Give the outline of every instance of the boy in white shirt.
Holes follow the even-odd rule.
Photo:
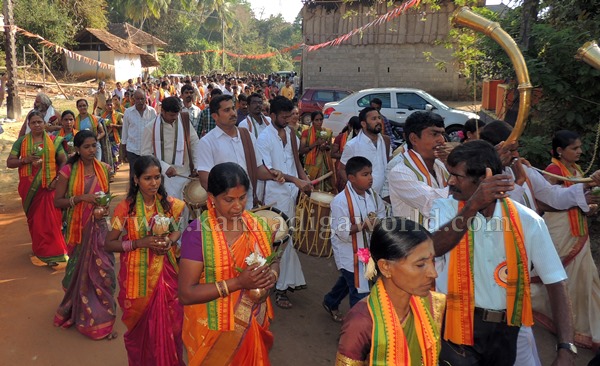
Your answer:
[[[366,158],[361,156],[355,156],[348,160],[345,168],[348,179],[345,189],[336,196],[331,203],[331,226],[332,234],[331,241],[336,265],[341,273],[335,285],[325,297],[322,305],[335,322],[341,322],[343,317],[338,308],[342,300],[349,294],[350,308],[370,293],[369,284],[364,275],[364,264],[359,263],[356,254],[359,249],[369,247],[371,232],[376,223],[377,219],[385,217],[385,206],[383,201],[373,189],[372,163]]]

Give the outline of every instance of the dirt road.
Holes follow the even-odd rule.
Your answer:
[[[0,365],[41,365],[72,366],[84,364],[91,366],[127,365],[127,358],[123,342],[124,325],[118,320],[115,327],[120,337],[111,341],[92,341],[79,334],[75,329],[63,330],[52,325],[53,315],[63,295],[60,283],[63,274],[54,272],[47,267],[34,267],[30,262],[31,242],[16,186],[0,192],[0,244],[2,251],[0,264]],[[275,344],[271,354],[272,365],[276,366],[333,365],[340,325],[333,322],[321,307],[322,298],[338,276],[333,259],[315,258],[300,254],[308,285],[307,289],[289,295],[294,307],[289,310],[276,309],[272,329],[275,336]],[[543,365],[549,365],[554,355],[554,337],[539,328],[535,330]],[[112,186],[112,192],[119,195],[121,200],[125,195],[127,170],[121,170]],[[585,366],[592,356],[590,352],[583,350],[577,360],[577,366]],[[348,304],[344,303],[341,311],[346,311]],[[118,318],[122,315],[119,309]]]

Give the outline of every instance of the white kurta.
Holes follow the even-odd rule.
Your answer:
[[[258,138],[262,132],[270,125],[271,125],[271,121],[270,117],[265,116],[261,114],[261,118],[264,120],[259,121],[255,120],[252,116],[248,115],[245,119],[240,122],[238,126],[240,128],[244,128],[248,129],[255,138]]]
[[[177,136],[176,131],[177,121],[174,123],[166,123],[160,117],[160,122],[163,134],[162,146],[161,167],[163,173],[164,185],[167,192],[170,196],[183,200],[183,189],[190,179],[185,178],[191,174],[190,165],[188,153],[186,149],[183,154],[183,165],[175,165],[174,158],[174,153],[177,146]],[[153,135],[156,120],[155,123],[148,123],[144,130],[141,155],[152,155],[156,156]],[[196,156],[200,147],[198,137],[196,131],[192,128],[190,122],[190,147],[192,151],[192,156]],[[174,167],[179,175],[185,176],[183,177],[176,176],[172,177],[168,177],[164,174],[170,167]]]
[[[297,146],[299,146],[299,141],[296,135],[291,133],[290,129],[286,127],[286,145],[284,146],[276,128],[271,123],[260,135],[257,141],[257,147],[266,166],[270,169],[280,170],[283,174],[298,177],[294,156],[291,146],[291,137],[296,138]],[[280,183],[273,181],[267,181],[265,189],[264,204],[271,205],[280,210],[291,219],[295,216],[295,204],[299,189],[292,183],[288,182],[284,183]],[[280,264],[280,274],[276,287],[279,291],[305,285],[306,283],[298,256],[290,238],[283,253]],[[266,182],[259,181],[259,185],[264,184]]]
[[[350,233],[351,224],[350,219],[349,206],[345,191],[341,191],[335,197],[331,203],[331,226],[332,234],[331,239],[332,247],[337,268],[342,269],[354,273],[354,254],[352,240]],[[369,213],[373,212],[380,218],[384,218],[386,209],[383,201],[376,192],[371,191],[367,192],[362,196],[358,195],[352,187],[351,182],[347,182],[351,197],[355,223],[359,224],[365,221]],[[357,289],[359,293],[365,293],[369,292],[368,282],[364,276],[365,265],[359,263],[359,277],[360,285]],[[357,248],[367,248],[369,244],[371,234],[365,231],[356,233],[357,244]]]
[[[442,162],[436,159],[434,167],[435,172],[435,176],[429,172],[429,176],[432,186],[428,184],[426,179],[420,181],[416,172],[405,164],[409,163],[413,168],[417,166],[408,152],[403,153],[404,159],[399,162],[390,172],[388,177],[390,198],[394,216],[406,217],[416,222],[420,222],[420,215],[427,220],[434,200],[448,197],[448,188],[444,186],[445,177],[449,175]],[[416,151],[412,150],[424,166],[425,164],[420,156]]]
[[[239,130],[237,130],[237,136],[232,137],[227,134],[218,126],[209,132],[200,140],[197,154],[194,156],[197,163],[197,170],[209,173],[214,166],[221,163],[232,162],[236,163],[242,167],[247,173],[248,171],[244,150],[241,138],[239,134]],[[253,144],[258,168],[262,164],[262,157],[256,146],[256,140],[252,133],[250,136]],[[248,192],[248,197],[246,209],[251,209],[253,205],[252,194],[254,188],[251,181],[251,186]]]
[[[361,131],[357,136],[346,143],[340,161],[342,164],[346,165],[349,159],[356,156],[362,156],[368,159],[373,165],[372,169],[373,183],[372,189],[379,194],[381,194],[385,178],[385,173],[388,160],[388,157],[391,157],[391,148],[388,156],[384,140],[380,133],[378,136],[377,144],[374,144],[372,140]]]

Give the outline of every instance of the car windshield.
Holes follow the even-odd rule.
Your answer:
[[[442,102],[430,94],[424,91],[421,92],[426,96],[431,100],[432,100],[438,104],[440,109],[445,110],[450,110],[451,108],[446,105]]]

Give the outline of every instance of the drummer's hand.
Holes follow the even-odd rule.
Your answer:
[[[176,176],[177,172],[175,168],[172,166],[171,166],[166,170],[165,175],[170,178]]]
[[[273,287],[272,276],[270,269],[268,265],[259,266],[257,263],[253,265],[249,266],[238,276],[238,280],[241,288],[246,289],[265,288],[269,288]]]
[[[198,171],[196,170],[194,170],[190,175],[191,178],[198,178],[199,176]]]
[[[282,172],[276,169],[269,169],[270,172],[272,176],[272,180],[277,182],[280,183],[285,183],[285,179]]]
[[[298,179],[295,180],[294,183],[301,191],[306,192],[310,192],[313,190],[313,186],[311,182],[311,181],[302,180],[298,178]]]

